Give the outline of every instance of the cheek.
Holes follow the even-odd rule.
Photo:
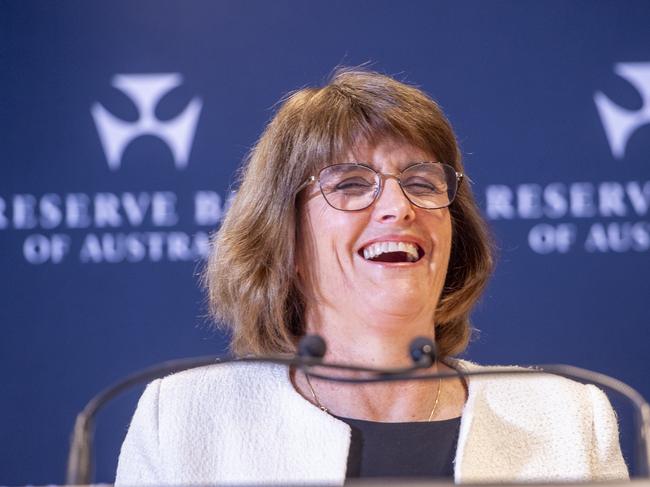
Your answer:
[[[305,207],[301,219],[301,233],[303,241],[300,246],[303,266],[307,265],[314,269],[318,269],[321,273],[328,270],[329,263],[336,255],[337,247],[342,240],[341,229],[345,228],[345,222],[341,221],[341,212],[331,209],[328,205],[317,201],[312,201]]]
[[[355,225],[354,218],[335,210],[331,210],[322,214],[321,224],[320,228],[316,228],[317,247],[319,252],[319,260],[326,265],[335,265],[332,263],[337,262],[337,269],[340,270],[341,264],[348,261],[353,250],[356,234],[357,225]],[[330,271],[334,270],[334,268],[325,270]]]
[[[451,251],[453,233],[453,229],[450,216],[447,216],[444,232],[444,235],[442,244],[445,250],[447,261],[449,258]]]
[[[451,216],[447,208],[440,210],[430,210],[426,213],[421,213],[418,215],[423,223],[427,233],[431,236],[432,241],[439,247],[449,247],[451,244],[451,239],[452,229]]]
[[[310,299],[314,302],[332,299],[340,300],[349,293],[349,277],[354,274],[352,254],[355,242],[355,236],[354,229],[362,228],[356,220],[357,215],[344,213],[321,205],[312,204],[306,206],[301,216],[300,239],[297,252],[298,272],[301,281]]]
[[[452,229],[451,220],[448,212],[445,216],[441,214],[442,218],[436,220],[432,226],[431,234],[434,245],[434,256],[432,264],[441,271],[446,271],[451,251],[452,239]]]
[[[448,256],[449,255],[452,243],[452,237],[453,231],[450,217],[447,216],[441,230],[440,235],[439,242],[440,246]]]

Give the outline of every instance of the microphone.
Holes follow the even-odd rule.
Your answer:
[[[427,368],[433,365],[437,357],[437,352],[435,344],[430,338],[421,336],[412,340],[409,345],[409,354],[415,366],[423,368]],[[325,356],[327,349],[326,342],[320,335],[314,334],[310,334],[301,338],[298,345],[298,356],[305,359],[313,359],[320,360]]]
[[[300,339],[298,346],[298,355],[303,358],[308,359],[321,359],[325,356],[327,348],[325,341],[320,335],[314,334],[306,335]]]
[[[430,338],[420,336],[412,340],[409,345],[409,353],[415,365],[419,367],[426,368],[431,367],[437,358],[437,352],[435,344]]]

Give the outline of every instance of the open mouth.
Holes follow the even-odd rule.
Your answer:
[[[392,242],[376,242],[364,247],[359,250],[359,255],[366,260],[374,262],[399,263],[403,262],[408,263],[414,263],[421,259],[424,255],[424,251],[419,245],[409,242]]]

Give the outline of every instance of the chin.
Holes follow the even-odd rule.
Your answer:
[[[425,293],[421,290],[411,288],[405,289],[384,289],[367,297],[366,302],[371,306],[371,310],[376,313],[382,313],[391,316],[409,316],[420,313],[426,308],[431,306],[433,294],[429,292]]]

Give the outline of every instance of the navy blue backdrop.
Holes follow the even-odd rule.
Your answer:
[[[498,240],[500,257],[496,274],[473,318],[480,333],[465,356],[483,363],[571,363],[615,375],[650,397],[648,277],[650,238],[650,5],[647,1],[603,2],[372,1],[312,3],[293,1],[175,1],[0,1],[0,297],[2,387],[0,397],[0,484],[62,482],[69,434],[76,413],[94,393],[133,370],[166,359],[225,351],[227,338],[211,330],[198,278],[209,232],[217,228],[237,166],[270,117],[274,103],[290,89],[323,82],[334,66],[372,62],[373,68],[419,85],[440,102],[457,131],[475,192]],[[97,479],[112,482],[120,444],[140,391],[133,391],[99,415]]]

